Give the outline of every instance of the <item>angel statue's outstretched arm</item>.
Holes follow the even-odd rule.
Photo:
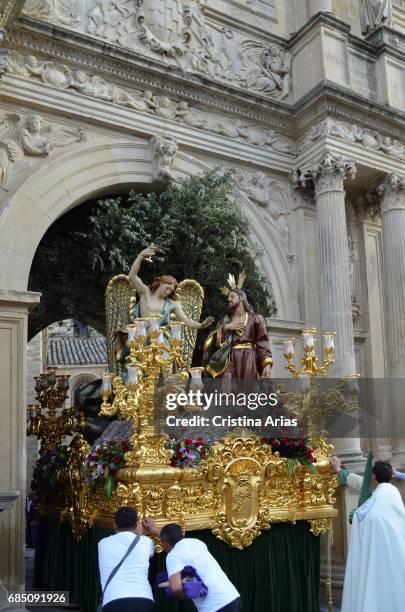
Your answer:
[[[208,317],[203,321],[199,322],[189,318],[184,312],[181,307],[179,303],[174,303],[172,311],[175,315],[178,320],[182,322],[188,327],[194,329],[202,329],[206,328],[212,324],[215,320],[212,316]]]
[[[130,286],[135,289],[141,295],[147,293],[149,289],[138,276],[138,273],[142,262],[145,258],[149,258],[154,256],[156,251],[156,247],[150,246],[140,252],[134,261],[131,267],[129,274],[129,278]]]

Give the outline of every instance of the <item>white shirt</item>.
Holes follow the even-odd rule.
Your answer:
[[[141,535],[139,540],[108,585],[103,600],[103,606],[113,600],[132,597],[145,598],[153,601],[152,589],[148,580],[149,562],[150,558],[154,553],[154,545],[152,539]],[[102,590],[111,572],[122,559],[131,543],[136,536],[132,531],[122,531],[103,539],[98,542],[98,556],[101,586]]]
[[[215,559],[210,553],[205,543],[197,539],[189,538],[184,538],[176,544],[172,550],[168,553],[166,560],[166,565],[169,578],[176,573],[181,571],[186,566],[192,566],[197,572],[201,579],[208,588],[208,593],[206,597],[193,599],[194,604],[199,612],[216,612],[239,597],[239,593],[223,571]]]

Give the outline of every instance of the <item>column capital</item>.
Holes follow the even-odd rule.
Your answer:
[[[381,213],[383,214],[396,209],[400,209],[405,210],[405,177],[401,177],[391,172],[377,187],[376,190],[381,199]]]
[[[317,195],[323,192],[339,190],[343,192],[343,183],[347,176],[350,176],[353,180],[356,175],[356,166],[353,160],[334,159],[328,154],[321,162],[305,169],[299,169],[291,174],[290,182],[294,185],[306,187],[313,183]]]

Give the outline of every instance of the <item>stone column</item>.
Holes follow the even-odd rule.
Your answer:
[[[7,590],[24,591],[25,567],[24,555],[25,533],[26,460],[25,455],[26,433],[26,404],[25,400],[26,388],[27,319],[29,310],[39,302],[39,293],[6,290],[0,289],[0,463],[0,491],[14,491],[20,495],[11,511],[0,513],[0,581]]]
[[[320,275],[320,292],[321,332],[336,331],[335,365],[328,371],[328,377],[337,378],[356,372],[350,284],[348,244],[346,225],[344,180],[349,176],[354,179],[356,171],[354,161],[333,160],[329,155],[321,163],[301,172],[299,178],[304,188],[309,182],[314,184],[318,227],[318,240]],[[363,461],[361,452],[358,426],[347,437],[335,439],[334,442],[337,452],[344,457],[346,463],[355,464]]]
[[[394,435],[393,446],[394,464],[405,467],[405,412],[404,407],[405,385],[405,220],[405,178],[391,174],[378,186],[377,191],[381,197],[381,212],[384,274],[385,280],[387,353],[390,402],[392,407],[393,429]]]

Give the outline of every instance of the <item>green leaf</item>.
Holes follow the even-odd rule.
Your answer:
[[[292,476],[295,472],[300,463],[298,459],[296,458],[287,458],[287,472],[289,476]]]
[[[311,462],[308,460],[304,458],[300,458],[299,461],[302,465],[306,466],[308,469],[314,473],[318,473],[316,466]]]
[[[106,479],[103,489],[103,492],[106,498],[111,498],[112,493],[114,488],[114,480],[111,474],[109,473]]]

